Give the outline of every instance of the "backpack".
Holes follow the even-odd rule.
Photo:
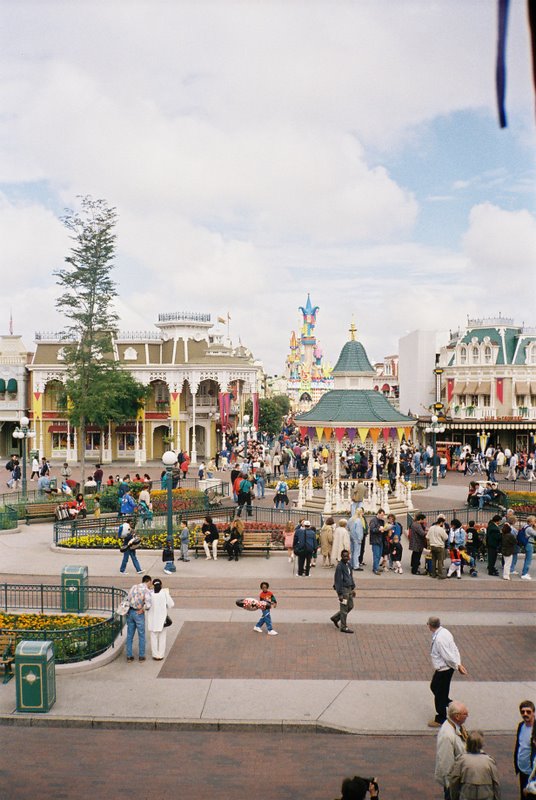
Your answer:
[[[529,541],[529,537],[527,535],[526,531],[529,526],[525,525],[518,531],[517,538],[517,542],[519,546],[525,547]]]
[[[14,465],[12,460],[10,460],[6,463],[5,467],[7,471],[8,470],[10,473],[13,469],[13,467]]]

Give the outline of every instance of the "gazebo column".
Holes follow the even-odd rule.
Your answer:
[[[336,437],[335,442],[335,460],[334,471],[335,481],[334,492],[334,496],[335,512],[340,508],[341,501],[340,486],[340,442]]]
[[[381,501],[380,499],[380,495],[378,491],[377,470],[377,465],[378,451],[377,440],[373,441],[372,450],[372,461],[373,459],[372,468],[372,499],[376,509],[379,505]]]
[[[394,442],[394,454],[396,466],[396,474],[395,495],[397,500],[401,499],[400,469],[400,455],[401,451],[400,446],[400,442]]]

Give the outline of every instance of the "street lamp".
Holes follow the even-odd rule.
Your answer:
[[[438,486],[437,467],[437,434],[445,432],[445,425],[438,422],[438,418],[435,414],[431,416],[430,425],[425,429],[426,433],[432,433],[433,462],[432,471],[432,486]]]
[[[27,500],[27,439],[35,437],[35,431],[29,429],[30,421],[28,417],[24,416],[20,418],[19,427],[15,429],[12,435],[16,439],[23,440],[22,447],[22,457],[23,461],[22,468],[22,488],[23,500]]]
[[[250,429],[250,418],[248,414],[244,414],[242,420],[242,425],[238,426],[238,431],[243,434],[244,438],[244,463],[247,462],[247,451],[248,437],[248,433]]]
[[[162,461],[166,469],[167,504],[167,536],[168,544],[172,546],[173,544],[173,519],[172,496],[172,470],[177,461],[177,457],[175,452],[171,450],[163,452]]]

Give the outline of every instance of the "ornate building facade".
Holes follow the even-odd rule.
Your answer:
[[[449,342],[441,348],[435,370],[438,376],[438,392],[444,407],[445,424],[449,437],[480,447],[489,441],[507,447],[526,450],[534,446],[534,432],[536,428],[536,329],[515,325],[513,319],[499,316],[495,318],[469,319],[465,328],[451,333]]]
[[[119,333],[114,340],[114,354],[122,368],[130,371],[135,379],[151,390],[138,418],[104,430],[88,425],[85,442],[81,442],[77,430],[70,427],[66,413],[60,410],[58,401],[66,375],[63,359],[64,338],[59,333],[37,333],[35,353],[28,367],[30,375],[30,416],[36,433],[35,444],[41,454],[56,459],[78,461],[84,446],[86,458],[105,463],[124,460],[141,465],[147,461],[158,460],[169,447],[188,451],[194,464],[199,457],[208,458],[224,445],[226,434],[236,428],[246,399],[252,399],[255,416],[262,369],[245,346],[236,347],[214,328],[210,314],[177,312],[159,315],[155,331]]]
[[[26,367],[29,357],[28,351],[19,335],[2,335],[0,339],[0,456],[7,456],[20,450],[20,443],[12,435],[21,417],[26,413],[27,405],[27,376]]]
[[[323,394],[333,388],[333,381],[331,375],[331,366],[324,362],[322,349],[315,335],[316,319],[319,307],[313,307],[308,293],[306,306],[298,308],[302,315],[302,324],[299,337],[293,330],[290,339],[290,352],[286,360],[287,393],[290,399],[292,410],[305,411],[318,401]]]

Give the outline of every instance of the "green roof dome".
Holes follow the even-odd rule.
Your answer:
[[[296,422],[301,425],[305,423],[309,425],[338,424],[343,426],[378,425],[409,426],[415,424],[416,419],[403,414],[393,407],[380,391],[369,390],[332,390],[323,395],[318,402],[311,410],[296,417]]]
[[[376,374],[374,369],[369,360],[363,345],[359,341],[353,340],[346,342],[342,349],[337,362],[333,370],[333,374],[342,373],[359,373]]]

